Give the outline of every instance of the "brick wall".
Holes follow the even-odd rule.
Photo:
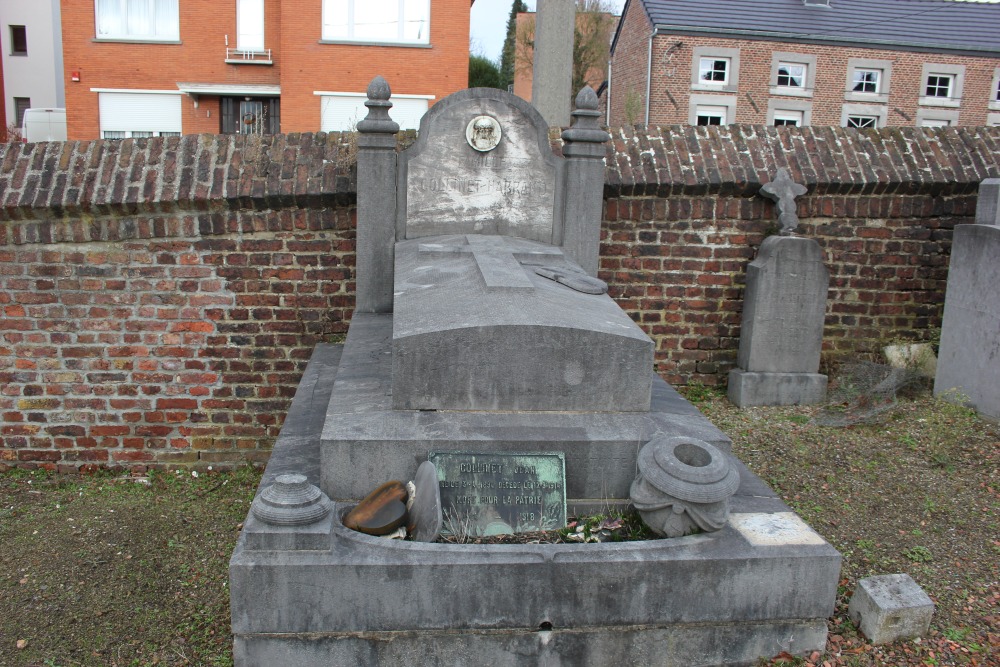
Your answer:
[[[340,138],[322,133],[260,138],[206,136],[161,139],[14,145],[0,148],[0,463],[68,469],[86,466],[228,465],[265,459],[313,346],[346,330],[353,307],[354,191]],[[719,384],[735,361],[745,271],[762,239],[775,228],[773,204],[756,196],[760,183],[782,165],[811,190],[798,202],[803,234],[820,241],[832,276],[823,352],[826,361],[870,351],[892,338],[927,339],[940,321],[953,225],[973,220],[978,182],[1000,175],[1000,128],[860,131],[833,128],[675,127],[641,132],[616,129],[608,157],[601,272],[618,302],[655,339],[657,369],[669,382]]]
[[[959,111],[957,125],[976,126],[988,124],[991,101],[995,100],[994,75],[1000,64],[999,58],[967,56],[761,40],[735,39],[678,34],[657,34],[652,43],[652,79],[650,83],[650,124],[688,124],[692,94],[726,97],[736,101],[735,123],[766,123],[770,99],[794,107],[803,102],[812,102],[811,124],[840,126],[844,104],[863,105],[872,103],[845,99],[850,58],[891,61],[888,102],[882,104],[886,112],[885,126],[912,126],[917,124],[918,111]],[[611,125],[645,123],[649,42],[652,26],[639,3],[632,3],[621,29],[612,59]],[[738,88],[732,93],[691,89],[693,50],[699,47],[739,49]],[[770,94],[772,55],[775,51],[816,57],[815,80],[811,96]],[[944,65],[964,65],[965,71],[960,108],[926,107],[917,104],[923,90],[923,67],[925,63]]]

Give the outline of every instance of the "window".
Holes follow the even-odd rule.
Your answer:
[[[730,62],[728,58],[703,58],[700,60],[699,73],[699,81],[705,84],[714,84],[725,85],[728,81],[728,75]]]
[[[789,110],[781,111],[779,110],[774,113],[773,124],[775,126],[799,126],[803,125],[803,111],[793,111]]]
[[[264,51],[265,47],[264,34],[264,0],[237,0],[237,50],[247,53]]]
[[[31,103],[30,98],[18,97],[13,98],[15,114],[15,124],[18,128],[23,126],[23,118],[25,111],[31,107]]]
[[[856,69],[853,74],[853,83],[852,92],[876,94],[880,92],[879,86],[882,76],[882,71],[874,69]]]
[[[734,48],[708,47],[697,47],[693,50],[691,69],[691,90],[697,90],[715,92],[737,92],[738,86],[740,51]]]
[[[703,105],[696,108],[696,125],[700,126],[719,125],[726,124],[726,107],[720,106]]]
[[[770,80],[770,94],[775,95],[802,97],[811,97],[813,93],[815,76],[816,56],[807,54],[784,52],[773,52],[772,57]]]
[[[96,0],[96,36],[100,39],[109,39],[147,41],[179,41],[179,25],[178,0]]]
[[[108,139],[122,139],[132,137],[167,136],[174,133],[180,133],[182,129],[181,112],[181,95],[176,91],[151,92],[109,91],[98,90],[99,114],[101,137]]]
[[[958,107],[961,102],[965,65],[923,64],[921,95],[917,103],[924,106]]]
[[[855,115],[853,116],[848,116],[846,127],[853,128],[876,128],[878,125],[878,118],[875,116],[869,116]]]
[[[876,104],[844,104],[842,109],[841,126],[851,128],[882,128],[886,126],[888,113],[886,105]]]
[[[885,104],[889,101],[891,77],[893,61],[861,58],[849,58],[848,63],[845,96],[845,100],[868,103],[875,102]]]
[[[806,71],[807,69],[805,65],[789,63],[780,63],[778,69],[777,86],[781,87],[798,88],[803,88],[805,84]]]
[[[325,132],[350,131],[355,129],[358,122],[367,116],[368,109],[363,105],[367,98],[365,93],[349,93],[317,91],[313,94],[320,96],[321,102],[321,121],[320,130]],[[391,118],[398,123],[401,129],[417,129],[421,119],[426,112],[433,97],[429,95],[392,95],[393,106],[390,110]]]
[[[988,104],[988,108],[993,111],[1000,111],[1000,67],[995,68],[992,84],[990,91],[990,99]]]
[[[429,44],[430,10],[429,0],[323,0],[323,16],[322,39],[332,41],[354,41],[425,44]]]
[[[27,46],[26,27],[22,25],[10,25],[11,45],[11,55],[16,55],[23,56],[27,55]]]
[[[951,97],[952,79],[951,75],[929,75],[926,80],[926,84],[925,95],[929,97],[938,97],[947,98]]]
[[[931,108],[918,108],[916,118],[916,125],[919,127],[944,127],[957,125],[959,120],[959,111],[955,110]]]

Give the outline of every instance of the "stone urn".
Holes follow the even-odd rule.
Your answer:
[[[729,512],[729,499],[736,491],[740,483],[738,471],[724,453],[709,443],[694,438],[682,437],[661,437],[650,441],[641,449],[638,458],[639,473],[630,488],[630,498],[643,520],[655,534],[668,537],[677,537],[700,531],[710,532],[719,530],[727,523]]]

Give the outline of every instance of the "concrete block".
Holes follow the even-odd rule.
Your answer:
[[[908,574],[890,574],[861,579],[850,601],[848,613],[852,621],[873,644],[884,644],[898,640],[922,636],[927,632],[934,612],[934,603]]]
[[[739,369],[734,369],[729,372],[727,395],[729,400],[738,407],[792,405],[805,405],[822,403],[825,399],[828,380],[826,375],[811,373],[792,373],[750,372]]]

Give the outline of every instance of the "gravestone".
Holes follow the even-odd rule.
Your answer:
[[[963,224],[955,227],[952,245],[934,390],[935,395],[967,403],[981,414],[994,419],[1000,419],[1000,294],[996,287],[1000,282],[1000,217],[997,213],[996,201],[981,199],[980,206],[993,211],[994,219],[988,224]],[[986,185],[986,194],[996,197],[996,182]],[[977,207],[977,221],[986,218]]]
[[[758,657],[823,649],[839,575],[839,555],[731,454],[731,441],[652,371],[652,342],[610,298],[597,275],[605,133],[597,125],[596,94],[588,88],[578,95],[573,127],[563,132],[563,158],[549,150],[547,123],[533,107],[512,95],[491,89],[465,90],[435,104],[422,119],[417,144],[399,154],[385,152],[387,85],[377,80],[369,90],[371,123],[358,124],[362,132],[378,135],[359,142],[359,187],[377,187],[363,199],[377,202],[379,216],[359,216],[357,245],[379,261],[380,276],[358,273],[358,296],[389,281],[391,302],[355,312],[343,348],[323,345],[313,355],[265,472],[257,505],[281,497],[297,520],[273,525],[264,511],[247,522],[229,567],[236,665],[517,664],[607,665],[612,663],[682,665],[750,664]],[[426,480],[428,460],[437,462],[442,504],[470,506],[479,532],[535,529],[628,504],[642,446],[653,441],[673,443],[687,470],[677,483],[719,482],[731,496],[729,516],[712,514],[705,533],[672,539],[616,544],[450,544],[393,540],[347,529],[342,519],[358,501],[387,481]],[[307,524],[295,500],[311,499],[302,512],[318,518]],[[696,501],[715,502],[699,486]]]
[[[816,241],[791,235],[799,224],[794,209],[794,198],[804,193],[806,188],[793,183],[783,168],[764,195],[776,200],[783,235],[766,237],[747,272],[737,368],[729,372],[728,397],[736,406],[789,405],[812,404],[824,401],[828,377],[818,373],[820,361],[829,277],[823,262],[823,253]]]

